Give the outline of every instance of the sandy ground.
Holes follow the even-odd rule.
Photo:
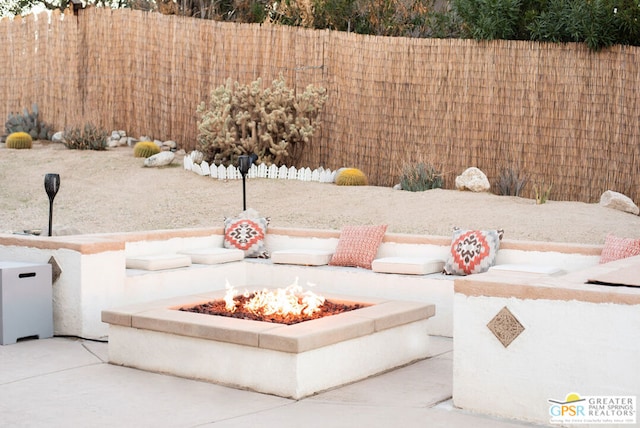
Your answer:
[[[29,229],[47,229],[49,202],[43,184],[45,173],[59,173],[61,178],[60,190],[54,201],[54,232],[77,231],[81,233],[120,232],[142,230],[171,229],[222,225],[224,218],[236,215],[242,210],[242,180],[221,181],[183,170],[181,156],[171,166],[162,168],[144,168],[141,159],[133,157],[132,148],[120,148],[104,152],[68,150],[60,144],[36,142],[32,150],[12,150],[0,147],[0,232],[14,233]],[[470,228],[503,228],[507,239],[602,244],[607,233],[640,239],[640,217],[594,204],[576,202],[550,201],[538,206],[530,199],[439,189],[416,193],[375,186],[345,187],[323,183],[270,179],[247,179],[247,206],[270,218],[272,226],[339,229],[344,225],[387,224],[389,232],[450,236],[453,227]]]

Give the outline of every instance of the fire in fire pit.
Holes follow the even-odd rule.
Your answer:
[[[206,314],[277,323],[289,325],[353,310],[368,306],[360,303],[343,303],[330,301],[310,291],[303,291],[297,280],[287,288],[272,290],[265,289],[261,291],[247,292],[239,296],[234,288],[227,284],[227,291],[223,300],[216,300],[190,307],[179,308],[183,311],[193,312]]]

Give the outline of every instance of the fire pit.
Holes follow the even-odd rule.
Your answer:
[[[184,377],[209,381],[229,386],[298,399],[334,387],[355,381],[427,357],[429,353],[429,337],[426,331],[427,319],[434,315],[434,305],[423,303],[331,295],[322,298],[335,303],[360,308],[333,315],[289,325],[197,313],[184,310],[210,302],[224,300],[227,293],[220,291],[199,295],[182,297],[105,311],[101,314],[103,322],[109,323],[109,359],[110,363]]]
[[[339,314],[367,306],[359,303],[333,302],[310,291],[305,291],[298,285],[297,280],[292,285],[284,289],[268,290],[266,289],[254,292],[246,292],[239,296],[235,289],[227,284],[227,291],[224,298],[188,307],[182,307],[178,310],[211,315],[224,316],[241,319],[276,323],[290,325],[297,323]]]

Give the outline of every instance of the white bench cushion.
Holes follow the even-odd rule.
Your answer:
[[[289,250],[280,250],[272,252],[271,257],[272,262],[276,264],[287,264],[298,265],[317,266],[329,264],[333,254],[333,251],[316,249],[291,249]]]
[[[243,260],[244,258],[244,252],[239,249],[233,249],[213,247],[211,248],[205,248],[182,251],[179,253],[190,257],[192,263],[199,264],[207,264],[211,265]]]
[[[502,264],[498,265],[495,265],[488,269],[492,272],[515,272],[532,274],[545,275],[550,275],[550,276],[563,274],[563,270],[555,266],[543,265],[521,264]]]
[[[375,259],[372,263],[372,271],[380,273],[387,273],[404,274],[421,275],[440,272],[444,269],[444,260],[438,259],[433,259],[417,257],[386,257],[384,258]]]
[[[191,259],[189,256],[177,254],[158,254],[156,255],[145,255],[127,258],[126,261],[126,268],[131,269],[149,270],[152,271],[177,268],[183,267],[187,267],[191,265]]]

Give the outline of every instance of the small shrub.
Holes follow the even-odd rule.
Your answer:
[[[443,187],[443,182],[442,173],[436,169],[433,165],[420,162],[416,165],[405,165],[403,168],[403,172],[400,180],[401,188],[412,192],[428,190]]]
[[[141,141],[136,143],[134,147],[134,157],[147,158],[160,152],[160,149],[157,144],[151,141]]]
[[[521,192],[528,182],[528,177],[520,172],[519,170],[511,168],[506,168],[501,171],[496,184],[496,191],[498,195],[511,196],[520,196]]]
[[[14,132],[9,135],[6,140],[6,148],[15,149],[32,149],[32,138],[29,133],[23,132]]]
[[[337,173],[335,181],[337,185],[346,186],[356,186],[367,185],[368,181],[366,176],[361,170],[354,168],[344,168]]]
[[[546,203],[551,193],[552,185],[545,186],[543,181],[543,183],[539,185],[535,184],[533,187],[535,195],[536,204],[542,204]]]
[[[109,134],[106,130],[97,127],[90,123],[86,123],[83,128],[76,127],[65,130],[64,137],[66,147],[70,149],[85,150],[98,150],[96,151],[106,150],[107,146],[107,138]]]

